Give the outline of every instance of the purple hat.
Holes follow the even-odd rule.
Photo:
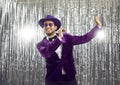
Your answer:
[[[39,24],[42,28],[44,26],[44,22],[48,20],[53,21],[56,26],[57,26],[57,30],[61,27],[61,23],[60,20],[50,15],[46,15],[48,16],[39,20]]]

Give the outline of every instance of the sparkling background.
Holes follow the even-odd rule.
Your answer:
[[[105,34],[105,38],[102,40],[95,38],[91,41],[88,43],[76,46],[74,46],[74,56],[77,73],[76,77],[79,85],[119,85],[120,83],[120,0],[0,0],[0,85],[44,85],[44,78],[46,73],[45,66],[45,61],[41,56],[36,48],[36,45],[44,36],[43,30],[41,28],[38,24],[38,20],[49,14],[53,15],[61,20],[62,24],[62,26],[66,28],[67,32],[76,35],[81,35],[87,32],[92,29],[95,25],[94,21],[94,17],[97,15],[99,16],[102,23],[102,28]],[[29,40],[25,40],[22,36],[21,38],[21,33],[20,33],[22,29],[26,29],[33,30],[35,33],[34,37]]]

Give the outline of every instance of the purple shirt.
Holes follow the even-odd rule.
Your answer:
[[[74,36],[67,33],[65,33],[64,32],[63,37],[61,42],[56,36],[56,39],[55,40],[51,42],[49,41],[45,38],[40,42],[37,44],[37,48],[38,50],[41,54],[46,60],[46,67],[47,69],[46,80],[51,81],[57,81],[62,80],[62,67],[63,67],[66,73],[67,78],[70,80],[74,79],[75,77],[76,71],[74,63],[73,54],[73,47],[74,45],[78,45],[81,44],[86,43],[95,37],[98,30],[101,30],[97,27],[99,26],[95,26],[92,30],[84,35],[80,36]],[[61,59],[60,59],[55,51],[56,51],[56,50],[62,43],[62,52]]]

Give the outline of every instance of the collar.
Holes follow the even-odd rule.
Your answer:
[[[50,36],[46,36],[46,39],[50,41],[53,41],[57,36],[57,34],[53,34],[55,35],[48,37]]]

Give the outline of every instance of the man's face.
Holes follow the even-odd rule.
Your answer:
[[[49,36],[50,36],[55,33],[56,29],[57,31],[57,25],[56,27],[53,21],[45,21],[44,24],[44,28],[43,26],[45,33]]]

